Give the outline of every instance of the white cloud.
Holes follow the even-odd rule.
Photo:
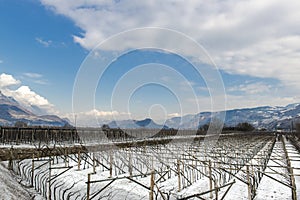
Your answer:
[[[25,103],[31,105],[41,106],[45,106],[49,105],[49,103],[47,99],[37,94],[33,91],[27,86],[21,86],[15,91],[14,92],[14,96],[17,100]]]
[[[33,73],[29,72],[31,73],[27,72],[29,73],[24,73],[23,75],[30,78],[41,78],[44,76],[42,75],[37,73]]]
[[[54,12],[65,16],[74,21],[77,26],[81,28],[83,32],[79,35],[73,35],[74,41],[89,50],[93,49],[96,45],[113,35],[129,29],[147,27],[157,27],[173,29],[184,33],[191,37],[204,46],[218,66],[225,71],[235,74],[240,74],[264,78],[274,78],[282,84],[281,93],[272,93],[275,85],[259,83],[244,84],[229,88],[229,92],[242,91],[243,95],[228,95],[227,107],[232,108],[265,105],[283,105],[299,101],[300,76],[300,28],[299,24],[300,14],[300,1],[296,0],[253,0],[249,1],[231,0],[214,0],[210,1],[202,0],[196,1],[192,0],[180,1],[166,0],[162,1],[148,0],[150,1],[130,0],[113,1],[93,0],[89,1],[81,0],[70,1],[66,0],[41,0],[42,4]],[[144,35],[144,38],[159,45],[163,43],[173,42],[172,37],[168,35]],[[109,46],[106,50],[117,50],[133,45],[132,41],[125,40]],[[210,110],[210,97],[198,98],[202,110]],[[162,81],[169,82],[173,80],[169,77],[163,77]],[[198,87],[202,92],[206,91],[205,87]],[[176,46],[181,46],[181,41],[176,41]],[[187,53],[193,53],[187,48]],[[138,44],[141,41],[133,41]]]
[[[37,84],[44,85],[48,85],[49,84],[47,80],[33,80],[31,81]]]
[[[74,38],[87,48],[91,48],[99,42],[114,34],[131,28],[144,27],[146,26],[172,28],[186,33],[205,42],[210,40],[210,44],[226,47],[224,44],[226,38],[237,42],[231,43],[231,46],[238,46],[251,43],[255,40],[264,39],[271,34],[277,34],[273,31],[278,31],[282,27],[289,27],[296,24],[299,14],[298,10],[300,3],[295,0],[288,0],[284,2],[277,0],[267,0],[263,2],[259,0],[247,1],[228,0],[222,1],[215,0],[209,2],[204,0],[196,1],[191,0],[183,1],[174,1],[170,0],[160,1],[153,1],[124,0],[116,2],[112,1],[91,1],[79,0],[75,1],[61,0],[42,0],[42,3],[57,13],[62,14],[70,18],[81,28],[86,32],[81,35]],[[281,32],[286,32],[290,30],[281,30]],[[217,31],[223,30],[222,33]],[[211,42],[217,39],[214,43]]]
[[[92,109],[92,110],[84,112],[73,113],[69,113],[64,116],[71,120],[71,121],[75,126],[75,122],[76,120],[76,125],[80,127],[89,127],[87,126],[95,127],[103,125],[101,124],[106,124],[114,120],[123,120],[131,118],[129,113],[114,111],[105,111],[96,109]]]
[[[100,111],[96,109],[92,109],[94,110],[89,111],[84,114],[89,115],[93,115],[99,117],[110,117],[115,115],[119,115],[119,112],[115,111]]]
[[[233,51],[229,52],[224,52],[220,57],[216,57],[217,62],[222,63],[222,67],[226,70],[235,73],[240,74],[244,74],[263,78],[270,77],[278,79],[288,86],[299,88],[300,81],[299,76],[300,72],[300,68],[297,66],[300,62],[300,53],[299,49],[300,43],[300,36],[287,36],[289,37],[277,38],[271,38],[256,44],[254,44],[248,47]]]
[[[272,85],[261,83],[263,82],[259,82],[255,83],[243,84],[236,86],[234,86],[227,89],[228,92],[242,92],[246,94],[252,95],[257,94],[266,94],[272,92],[270,91],[275,89],[274,88]]]
[[[170,118],[182,116],[178,113],[171,113],[167,115],[169,119]]]
[[[41,38],[38,37],[34,39],[36,40],[36,41],[41,44],[45,47],[49,47],[52,43],[52,41],[50,40],[44,40]]]
[[[37,73],[27,72],[28,73],[23,73],[23,78],[28,80],[34,83],[42,85],[47,85],[48,83],[48,81],[44,79],[42,74]]]
[[[239,108],[248,108],[262,106],[285,106],[289,104],[296,103],[300,102],[300,96],[287,96],[265,95],[259,95],[248,94],[244,95],[227,95],[226,99],[226,110],[234,109]],[[196,99],[188,99],[187,98],[186,103],[192,102],[193,103],[197,102],[201,108],[201,111],[212,111],[210,97],[204,96],[198,96],[198,98]],[[213,110],[216,111],[221,111],[225,110],[222,108],[224,108],[222,104],[215,104]],[[217,98],[219,97],[215,97],[213,98]],[[189,113],[185,113],[183,114],[187,114]],[[192,113],[194,112],[189,112]]]
[[[296,103],[299,102],[300,98],[295,96],[296,97],[284,96],[279,96],[259,95],[248,95],[246,96],[242,95],[238,96],[228,95],[227,98],[227,109],[242,108],[248,107],[246,108],[261,106],[285,106],[292,103]]]
[[[22,105],[26,108],[32,111],[33,111],[34,107],[38,107],[40,112],[36,114],[56,114],[59,113],[55,110],[54,105],[49,102],[46,98],[41,96],[35,92],[31,90],[32,89],[28,86],[21,85],[21,81],[20,81],[16,79],[11,75],[10,75],[3,73],[0,76],[0,89],[3,93],[4,95],[13,97],[15,99]],[[16,89],[14,88],[17,87]]]
[[[111,1],[95,0],[91,1],[79,0],[74,1],[62,0],[41,0],[44,5],[56,13],[61,14],[73,20],[84,32],[80,35],[75,35],[73,40],[87,49],[91,49],[110,36],[129,29],[144,27],[157,27],[168,28],[180,31],[192,37],[206,48],[218,65],[222,68],[233,73],[264,77],[270,77],[278,79],[287,85],[300,88],[300,70],[298,66],[300,62],[300,28],[298,19],[300,18],[300,0],[267,0],[263,1],[259,0],[246,1],[232,0],[215,0],[211,1],[199,0],[175,1],[171,0],[159,1],[147,1],[133,0]],[[144,37],[157,43],[172,41],[168,36],[157,38],[153,35],[148,35]],[[109,47],[113,49],[130,45],[132,41],[125,41]]]
[[[19,85],[21,82],[20,81],[15,79],[13,76],[8,74],[2,73],[0,76],[0,89],[2,88],[6,88],[12,86]]]
[[[196,88],[201,92],[209,92],[209,88],[205,86],[200,86]]]

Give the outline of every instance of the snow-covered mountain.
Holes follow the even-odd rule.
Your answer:
[[[257,128],[265,128],[271,130],[279,128],[282,129],[287,129],[291,128],[293,122],[300,121],[300,103],[292,104],[285,106],[277,106],[273,107],[269,106],[250,108],[228,110],[223,112],[202,112],[194,115],[192,114],[186,115],[182,117],[176,117],[168,119],[163,125],[157,124],[153,120],[148,118],[143,120],[129,120],[113,121],[107,124],[112,128],[116,128],[118,127],[126,129],[135,128],[162,129],[174,128],[189,129],[196,129],[205,124],[207,124],[214,118],[218,119],[225,114],[225,126],[236,126],[238,123],[247,122],[253,125]],[[58,116],[52,115],[44,115],[40,116],[28,110],[19,104],[14,98],[5,96],[0,92],[0,125],[13,125],[18,121],[26,122],[29,125],[54,126],[64,126],[65,124],[69,124],[68,120],[59,118]]]
[[[181,118],[179,117],[168,119],[165,124],[166,126],[174,128],[191,129],[195,129],[201,126],[210,122],[214,118],[220,119],[222,115],[226,115],[224,122],[226,126],[236,126],[238,123],[247,122],[251,124],[257,128],[265,128],[271,130],[278,129],[276,128],[285,129],[290,129],[293,123],[299,120],[300,116],[300,104],[299,103],[295,104],[291,104],[286,106],[278,106],[274,107],[268,106],[252,108],[237,109],[229,110],[222,112],[217,112],[213,113],[209,112],[202,112],[198,114],[194,115],[186,115]]]
[[[150,119],[147,119],[140,121],[131,120],[113,121],[108,124],[110,127],[114,128],[118,127],[123,128],[155,128],[162,129],[160,128],[189,129],[196,129],[204,125],[209,123],[213,119],[221,119],[225,113],[225,126],[235,126],[239,123],[247,122],[251,124],[257,128],[264,128],[269,130],[280,129],[290,129],[292,125],[295,121],[300,121],[300,104],[298,103],[296,104],[292,104],[285,106],[278,106],[274,107],[268,106],[252,108],[237,109],[229,110],[221,112],[202,112],[194,115],[192,114],[186,115],[182,117],[177,117],[171,118],[166,121],[164,125],[157,124]]]
[[[28,125],[41,126],[63,126],[68,123],[68,121],[60,118],[58,116],[54,115],[47,115],[39,116],[29,111],[19,104],[14,98],[5,96],[0,92],[0,125],[14,125],[17,121],[21,121],[27,123]]]

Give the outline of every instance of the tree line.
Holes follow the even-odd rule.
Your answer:
[[[251,131],[255,130],[255,128],[252,124],[245,122],[241,122],[243,123],[240,123],[235,126],[224,126],[222,129],[222,131]],[[209,126],[214,126],[214,122],[211,123],[213,124],[205,124],[199,127],[199,130],[202,131],[207,131],[209,128]]]

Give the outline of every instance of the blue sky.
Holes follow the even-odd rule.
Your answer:
[[[24,105],[36,105],[42,108],[44,112],[38,114],[52,113],[67,117],[73,122],[72,98],[73,88],[77,73],[84,67],[84,61],[91,59],[93,54],[101,59],[107,58],[106,53],[111,54],[115,51],[125,52],[126,48],[133,48],[132,44],[126,40],[103,48],[98,56],[96,46],[110,37],[123,31],[146,27],[158,27],[180,32],[201,45],[214,62],[199,64],[200,68],[214,67],[213,63],[217,66],[222,79],[227,100],[225,104],[227,109],[268,105],[285,105],[291,103],[300,102],[300,84],[299,73],[300,53],[299,2],[295,0],[281,1],[213,1],[184,1],[172,2],[167,0],[158,4],[156,1],[90,1],[45,0],[37,1],[26,0],[16,1],[0,0],[0,89],[4,94],[14,97]],[[183,52],[170,52],[154,49],[135,50],[124,54],[112,62],[96,87],[95,95],[95,99],[80,99],[81,109],[77,108],[76,115],[81,116],[82,125],[89,125],[90,118],[97,117],[102,120],[134,118],[141,119],[150,116],[161,122],[169,117],[211,110],[211,101],[205,78],[198,74],[187,58],[193,58],[193,49],[185,48]],[[135,44],[140,44],[146,39],[158,46],[169,43],[176,43],[181,47],[184,43],[174,40],[174,36],[161,34],[160,36],[147,35],[136,37]],[[138,80],[153,81],[157,83],[143,85]],[[133,84],[141,84],[132,91]],[[224,108],[216,105],[215,110]],[[86,92],[94,88],[86,88]],[[113,94],[114,89],[119,93]],[[86,84],[90,81],[87,77]]]
[[[0,1],[0,23],[3,27],[0,32],[1,36],[0,43],[1,44],[0,53],[2,62],[0,67],[1,72],[13,75],[16,79],[21,80],[23,85],[28,85],[34,91],[50,100],[60,111],[67,107],[70,112],[69,105],[71,101],[72,89],[74,77],[80,64],[88,52],[79,45],[74,43],[72,39],[72,34],[81,31],[70,20],[65,17],[57,15],[46,9],[38,1]],[[31,73],[40,74],[35,78],[25,73]]]

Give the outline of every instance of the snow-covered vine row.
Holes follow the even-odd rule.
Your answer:
[[[278,187],[290,185],[290,194],[297,191],[291,185],[291,172],[288,167],[298,170],[296,161],[291,160],[291,156],[298,156],[297,151],[291,152],[291,147],[295,147],[284,137],[277,137],[273,134],[260,135],[256,134],[233,134],[207,140],[199,139],[191,141],[170,141],[169,143],[144,146],[116,147],[103,151],[89,152],[49,157],[44,157],[21,160],[14,160],[13,165],[13,172],[22,179],[22,184],[32,187],[47,199],[158,199],[192,199],[196,198],[209,199],[261,199],[261,191],[265,190],[266,179],[277,179],[270,172],[274,167],[274,162],[278,162],[274,156],[280,154],[285,161],[276,168],[283,168],[282,173],[286,173],[286,179],[277,181]],[[294,175],[294,185],[297,185],[298,178]]]

